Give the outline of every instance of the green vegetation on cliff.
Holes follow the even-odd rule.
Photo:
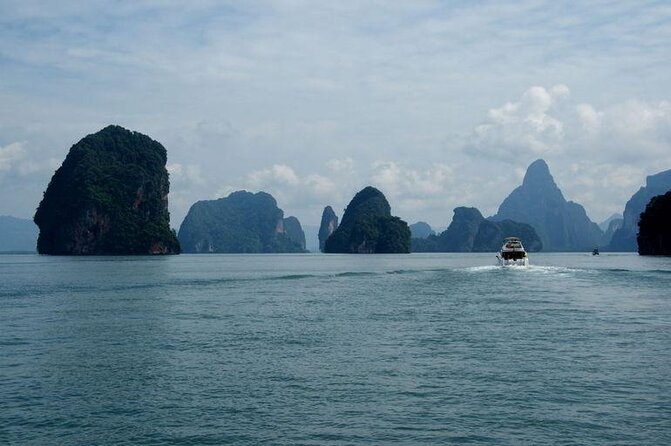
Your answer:
[[[345,210],[342,221],[338,227],[325,242],[324,252],[329,253],[408,253],[410,249],[410,231],[406,222],[397,217],[391,216],[391,210],[389,204],[383,194],[375,188],[368,186],[356,194]]]
[[[653,197],[647,205],[644,212],[640,216],[639,225],[639,233],[637,237],[638,249],[639,254],[644,255],[671,255],[671,190],[665,194]]]
[[[254,193],[243,191],[237,191],[224,198],[196,202],[189,211],[180,228],[178,237],[184,251],[188,253],[288,253],[305,251],[305,238],[299,222],[295,217],[283,218],[283,211],[277,207],[277,202],[271,195],[264,192]]]
[[[178,253],[180,249],[175,233],[170,229],[167,199],[169,188],[168,173],[166,169],[167,153],[163,146],[146,135],[130,131],[118,126],[109,126],[96,133],[85,137],[71,148],[61,167],[57,169],[50,182],[33,219],[40,229],[37,246],[39,252],[43,254],[85,254],[89,255],[130,254],[167,254]]]

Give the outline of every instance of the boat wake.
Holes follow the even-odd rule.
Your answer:
[[[465,268],[461,270],[473,273],[490,272],[514,272],[534,274],[561,274],[563,275],[577,272],[581,270],[572,268],[555,266],[526,265],[507,265],[503,266],[499,265],[487,265],[483,266],[478,266]]]

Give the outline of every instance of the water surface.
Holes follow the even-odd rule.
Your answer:
[[[281,445],[558,444],[671,444],[671,259],[622,254],[535,254],[530,268],[498,268],[493,254],[416,254],[379,256],[316,255],[186,255],[170,257],[80,257],[0,256],[0,444],[136,444],[277,444]]]

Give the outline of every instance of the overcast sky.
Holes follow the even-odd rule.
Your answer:
[[[394,213],[411,223],[422,219],[435,226],[447,226],[457,205],[475,206],[489,216],[520,181],[528,164],[543,157],[567,199],[581,203],[595,222],[622,211],[626,201],[644,182],[647,175],[671,168],[671,4],[667,1],[514,2],[458,1],[187,1],[59,1],[0,0],[0,213],[31,218],[51,176],[75,142],[111,123],[147,134],[166,146],[171,177],[170,207],[173,227],[178,227],[193,201],[222,197],[237,189],[271,192],[287,215],[296,215],[303,224],[318,224],[324,205],[332,205],[339,215],[356,191],[370,183],[385,192]]]

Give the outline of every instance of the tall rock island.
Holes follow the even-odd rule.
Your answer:
[[[326,241],[333,232],[337,229],[338,225],[338,218],[331,206],[326,206],[323,211],[318,235],[319,243],[319,250],[324,253],[324,246]]]
[[[326,241],[324,249],[325,253],[357,253],[361,254],[378,253],[408,253],[410,249],[410,231],[406,222],[397,217],[392,217],[390,206],[383,193],[374,187],[368,186],[356,194],[347,207],[343,216],[342,221],[336,230]]]
[[[533,162],[528,168],[522,184],[514,190],[501,204],[496,215],[490,218],[494,221],[509,220],[530,224],[537,232],[542,242],[544,251],[580,251],[591,250],[600,244],[602,232],[596,223],[592,222],[588,217],[583,207],[579,204],[565,199],[561,191],[556,185],[547,165],[544,160],[540,159]]]
[[[654,196],[662,195],[671,190],[671,170],[667,170],[647,177],[645,186],[640,188],[631,198],[626,204],[623,216],[623,221],[619,228],[613,234],[607,249],[610,251],[629,252],[637,250],[637,242],[638,224],[641,213],[645,210],[646,206]]]
[[[245,191],[232,192],[228,197],[215,200],[199,201],[192,205],[180,227],[178,235],[183,251],[187,253],[290,253],[305,252],[305,237],[299,221],[293,216],[285,220],[283,210],[278,208],[276,200],[269,194],[264,192],[253,193]]]
[[[300,251],[306,252],[306,237],[300,222],[295,216],[290,216],[285,218],[283,222],[284,230],[285,234],[289,237],[290,240],[300,247]]]
[[[640,215],[639,228],[639,233],[637,237],[638,249],[639,254],[644,255],[663,255],[667,256],[671,255],[671,190],[663,195],[653,197],[646,207],[645,211]]]
[[[452,221],[446,230],[438,235],[431,235],[425,238],[412,238],[412,252],[495,252],[500,249],[506,237],[515,236],[521,239],[527,251],[534,252],[540,251],[543,246],[541,241],[534,228],[530,225],[509,220],[495,221],[486,220],[477,208],[459,207],[454,209],[454,215]]]
[[[76,255],[176,254],[180,251],[179,243],[169,224],[168,200],[169,184],[168,173],[166,169],[167,153],[162,145],[145,135],[116,126],[109,126],[96,133],[86,136],[71,148],[64,161],[52,177],[34,217],[35,222],[39,228],[37,248],[40,254]]]

